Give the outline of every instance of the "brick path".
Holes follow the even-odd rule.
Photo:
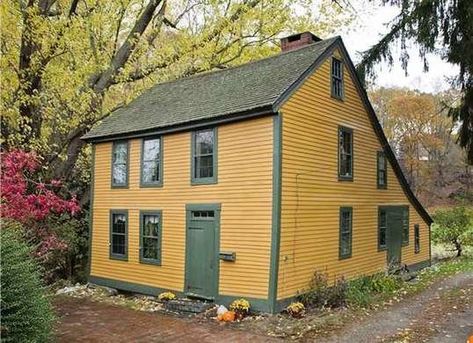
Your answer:
[[[69,297],[60,297],[56,302],[56,308],[58,313],[59,321],[56,330],[56,342],[184,342],[198,343],[203,342],[217,342],[221,343],[234,342],[275,342],[273,338],[255,335],[248,332],[238,331],[231,328],[209,323],[199,323],[194,320],[180,318],[154,313],[141,312],[112,305],[94,302],[87,299],[80,299]]]

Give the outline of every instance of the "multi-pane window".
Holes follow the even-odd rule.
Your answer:
[[[115,211],[111,211],[110,219],[111,223],[110,232],[110,255],[112,258],[127,259],[127,223],[128,216],[127,211],[117,211],[113,210]]]
[[[378,216],[378,248],[381,250],[386,248],[386,244],[387,226],[387,215],[386,210],[382,209],[379,209]]]
[[[379,151],[377,155],[377,186],[378,188],[383,189],[387,188],[387,160],[385,155],[383,151]]]
[[[352,207],[340,207],[340,238],[339,255],[340,259],[348,258],[351,257],[352,249]]]
[[[141,231],[140,254],[141,262],[150,263],[161,264],[161,212],[159,211],[157,212],[142,212],[140,216],[141,224]]]
[[[128,183],[128,141],[122,141],[120,142],[116,142],[113,144],[112,167],[112,186],[117,187],[126,187]]]
[[[207,129],[193,132],[192,137],[192,183],[212,183],[216,181],[216,129]]]
[[[353,180],[353,130],[349,128],[343,127],[339,127],[338,135],[339,151],[339,179],[346,180]]]
[[[162,185],[162,169],[161,146],[161,138],[153,138],[151,139],[144,139],[142,145],[142,154],[141,177],[141,181],[142,185]]]
[[[331,92],[332,96],[336,98],[341,99],[343,98],[343,66],[341,61],[335,58],[332,58],[331,82]]]
[[[402,213],[402,243],[403,245],[407,245],[409,242],[409,209],[408,207],[404,207]]]
[[[414,237],[415,241],[414,242],[415,244],[414,251],[416,254],[420,252],[420,229],[419,224],[416,224],[414,227]]]

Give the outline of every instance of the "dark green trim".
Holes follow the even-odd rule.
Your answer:
[[[402,247],[407,246],[409,245],[410,237],[410,221],[409,206],[403,206],[402,209],[403,213],[402,214],[403,221],[402,234]],[[404,214],[407,213],[407,223],[408,224],[404,225]],[[407,226],[407,236],[404,235],[404,230]]]
[[[339,260],[348,259],[346,258],[351,258],[352,254],[353,228],[353,208],[351,207],[340,207],[339,214]],[[345,213],[350,213],[350,224],[349,231],[350,235],[349,244],[350,250],[348,254],[342,254],[342,248],[341,250],[342,244],[342,214]]]
[[[414,253],[416,254],[420,253],[421,249],[420,242],[420,228],[419,224],[415,224],[414,227]]]
[[[380,124],[363,85],[359,78],[355,68],[341,39],[337,39],[334,48],[339,48],[351,77],[352,78],[364,105],[368,113],[370,121],[377,136],[386,154],[386,156],[392,167],[400,183],[405,194],[412,204],[428,225],[432,224],[433,220],[414,194],[411,189],[397,160],[394,153],[391,148]]]
[[[118,280],[96,276],[89,276],[88,281],[90,283],[102,286],[109,287],[130,292],[132,292],[149,295],[156,296],[163,292],[170,291],[175,294],[179,297],[185,297],[184,293],[181,291],[151,286],[134,283]]]
[[[338,162],[338,166],[337,170],[338,178],[339,181],[353,181],[354,179],[354,130],[351,128],[344,126],[340,125],[338,126],[337,135],[337,140]],[[341,132],[345,132],[350,133],[351,141],[351,175],[348,176],[340,174],[340,134]]]
[[[213,210],[215,213],[214,221],[215,225],[215,243],[214,247],[215,251],[214,259],[215,271],[215,278],[213,286],[214,290],[213,291],[214,295],[212,300],[217,298],[219,289],[220,265],[219,253],[220,247],[220,221],[221,203],[214,203],[208,204],[202,203],[204,204],[186,204],[186,225],[185,229],[186,235],[185,250],[185,273],[184,284],[183,289],[186,294],[186,286],[188,282],[189,267],[189,256],[187,252],[189,251],[189,242],[187,233],[188,231],[189,224],[191,220],[191,211],[200,211]]]
[[[278,277],[280,246],[281,216],[281,197],[282,175],[282,135],[283,119],[281,111],[278,115],[273,117],[273,176],[272,185],[273,189],[272,202],[272,217],[271,240],[270,267],[268,293],[269,313],[276,313],[277,298]]]
[[[163,228],[162,223],[163,223],[162,214],[162,210],[140,210],[139,215],[140,224],[139,222],[140,231],[140,242],[139,251],[140,263],[147,264],[151,264],[161,266],[162,262],[161,258],[162,254],[162,232]],[[158,233],[158,248],[159,250],[158,259],[148,259],[143,257],[143,232],[144,228],[143,223],[144,215],[155,215],[159,216]]]
[[[429,260],[427,260],[412,264],[407,266],[408,270],[411,271],[417,271],[430,266],[432,265],[431,262],[430,258]]]
[[[93,214],[94,192],[95,168],[95,157],[96,147],[93,143],[91,147],[92,150],[91,155],[92,153],[91,160],[92,158],[91,165],[90,191],[89,215],[88,222],[89,229],[88,232],[88,251],[87,272],[87,276],[90,276],[91,271],[92,257],[92,248],[93,226]]]
[[[388,179],[387,180],[388,168],[388,162],[386,157],[384,151],[378,151],[377,154],[376,168],[377,172],[377,188],[380,189],[387,189]],[[379,168],[379,162],[382,157],[384,159],[385,171],[384,184],[380,184],[380,177],[381,171]]]
[[[218,131],[216,126],[212,128],[205,128],[191,132],[191,185],[214,184],[218,183]],[[195,160],[194,162],[195,146],[195,137],[197,132],[204,131],[208,130],[212,130],[213,132],[214,143],[213,148],[213,176],[205,178],[196,178],[194,174]]]
[[[345,90],[344,83],[344,64],[342,60],[333,56],[332,55],[331,64],[330,83],[331,93],[331,97],[337,100],[343,101],[344,99],[345,92],[343,91]],[[333,88],[333,63],[334,59],[340,63],[341,73],[341,95],[339,96],[335,94],[334,95]]]
[[[128,210],[124,209],[111,209],[109,215],[109,257],[110,259],[126,261],[128,260],[128,235],[129,221]],[[125,254],[123,255],[112,253],[112,236],[113,216],[115,214],[124,214],[126,218],[125,233]]]
[[[118,280],[96,276],[89,276],[88,281],[93,284],[117,289],[120,290],[153,296],[157,296],[163,292],[170,291],[180,298],[185,298],[186,296],[183,291],[163,288],[151,286],[135,283]],[[269,312],[269,305],[267,299],[253,298],[242,296],[219,295],[215,300],[215,303],[224,305],[228,307],[232,301],[240,298],[244,298],[250,302],[251,307],[251,311],[260,312]]]
[[[160,136],[153,136],[151,137],[147,137],[142,139],[141,145],[140,168],[140,187],[145,188],[162,187],[163,183],[163,138]],[[159,139],[159,179],[154,182],[145,182],[143,181],[144,153],[144,147],[145,141],[149,140],[153,140],[155,139]]]
[[[125,189],[128,188],[129,184],[130,156],[130,146],[129,141],[125,140],[121,140],[117,141],[114,141],[112,145],[111,164],[111,170],[110,168],[111,173],[110,178],[111,176],[111,188],[121,189]],[[125,143],[127,147],[127,155],[126,176],[126,180],[125,184],[117,184],[113,182],[113,173],[114,163],[113,158],[114,156],[115,146],[119,144],[122,144]]]
[[[150,136],[154,136],[194,130],[235,122],[243,121],[249,119],[269,115],[273,115],[277,113],[273,109],[273,105],[264,105],[251,110],[228,114],[220,116],[217,118],[205,118],[184,123],[180,123],[158,128],[147,129],[134,132],[128,132],[110,135],[91,137],[82,136],[81,139],[87,142],[92,142],[94,143],[111,141],[120,139],[121,140],[125,139],[140,138]]]
[[[387,213],[386,208],[385,208],[382,206],[378,206],[378,251],[386,251],[387,249],[387,241],[386,243],[387,237],[387,228],[388,230],[387,223]],[[385,244],[383,245],[381,245],[381,237],[380,233],[381,223],[381,212],[384,211],[385,213],[386,223],[385,240]]]
[[[243,298],[249,301],[250,303],[250,311],[253,312],[262,312],[266,313],[271,312],[270,309],[269,303],[267,299],[255,298],[250,298],[245,296],[221,295],[220,295],[216,298],[215,303],[224,305],[225,306],[229,307],[232,301]]]

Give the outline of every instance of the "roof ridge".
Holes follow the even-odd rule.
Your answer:
[[[145,91],[150,90],[158,86],[175,82],[203,77],[206,76],[218,74],[218,73],[233,70],[247,66],[283,56],[320,45],[323,43],[327,43],[327,41],[334,41],[341,37],[340,34],[332,37],[316,42],[298,47],[287,51],[283,51],[276,54],[259,59],[251,61],[241,64],[222,69],[213,69],[200,72],[193,75],[181,77],[157,83]]]

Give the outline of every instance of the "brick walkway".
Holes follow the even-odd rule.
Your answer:
[[[184,342],[190,342],[194,343],[201,342],[217,342],[221,343],[234,342],[273,342],[277,340],[268,337],[255,335],[248,332],[238,331],[231,328],[209,323],[199,323],[195,321],[154,313],[141,312],[121,307],[95,302],[85,299],[62,297],[57,300],[56,304],[59,320],[56,331],[57,342]]]

